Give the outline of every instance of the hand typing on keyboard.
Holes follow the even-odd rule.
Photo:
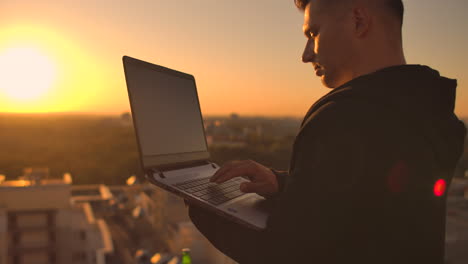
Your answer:
[[[278,191],[278,183],[275,174],[268,168],[252,160],[245,160],[243,161],[232,161],[225,164],[211,177],[210,181],[218,184],[222,184],[234,178],[241,177],[247,177],[251,180],[240,183],[240,191],[247,193],[256,193],[265,197],[275,195]]]
[[[237,178],[226,181],[222,184],[218,184],[211,182],[209,177],[204,178],[199,178],[179,183],[174,186],[176,186],[184,191],[211,203],[217,205],[225,202],[235,198],[244,194],[239,188],[240,184],[248,180],[241,178]]]

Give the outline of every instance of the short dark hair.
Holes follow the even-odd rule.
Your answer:
[[[386,0],[384,1],[383,1],[388,9],[399,19],[400,24],[403,24],[404,8],[404,6],[402,0]],[[307,5],[310,1],[311,0],[294,0],[295,4],[299,9],[304,11]],[[337,3],[344,0],[322,0],[325,1]]]

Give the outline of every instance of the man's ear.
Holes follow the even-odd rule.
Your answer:
[[[355,7],[352,14],[353,18],[354,28],[354,34],[359,38],[365,37],[368,33],[371,27],[372,21],[372,19],[369,12],[370,10],[364,7]]]

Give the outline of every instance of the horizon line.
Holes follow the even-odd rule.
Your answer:
[[[62,112],[0,112],[0,115],[73,115],[78,116],[76,115],[87,116],[119,116],[126,113],[132,113],[129,111],[124,111],[119,113],[111,112],[91,112],[69,111]],[[202,116],[207,117],[228,117],[234,114],[240,117],[244,117],[253,118],[257,117],[270,118],[292,118],[296,119],[298,118],[302,118],[305,116],[293,115],[273,115],[251,114],[242,114],[233,112],[228,114],[206,114]]]

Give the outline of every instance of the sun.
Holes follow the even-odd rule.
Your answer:
[[[35,47],[22,46],[8,48],[0,52],[0,93],[18,102],[27,102],[37,100],[45,95],[52,87],[56,78],[56,69],[55,65],[43,51]]]

